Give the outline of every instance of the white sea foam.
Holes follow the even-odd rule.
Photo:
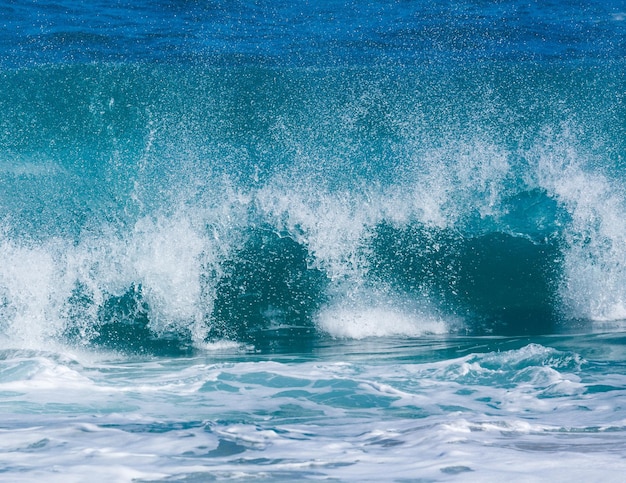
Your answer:
[[[319,327],[326,332],[335,337],[345,337],[360,339],[369,337],[402,336],[416,337],[427,335],[446,333],[449,329],[447,324],[442,320],[437,318],[403,312],[401,309],[390,306],[373,306],[369,307],[366,305],[359,307],[339,305],[329,307],[321,311],[317,318]]]
[[[570,317],[580,317],[602,321],[624,319],[626,315],[624,308],[626,300],[626,253],[623,248],[626,244],[626,197],[622,186],[616,183],[599,171],[589,169],[594,164],[592,155],[573,146],[580,146],[574,135],[565,130],[559,137],[541,145],[534,154],[536,158],[539,181],[566,209],[571,220],[564,229],[563,233],[567,246],[564,252],[563,279],[561,285],[562,311]]]
[[[74,359],[22,352],[0,359],[0,388],[3,392],[5,417],[0,425],[0,463],[12,480],[81,481],[96,471],[118,481],[163,478],[244,478],[264,476],[271,479],[333,478],[345,481],[379,481],[381,466],[386,468],[385,479],[419,478],[462,481],[530,480],[582,476],[618,481],[626,467],[622,457],[626,416],[620,403],[625,376],[611,371],[606,363],[571,364],[579,355],[535,344],[517,349],[468,354],[457,358],[419,362],[417,356],[430,349],[398,339],[379,355],[362,351],[347,355],[341,340],[331,352],[295,362],[292,355],[256,361],[251,358],[216,360],[213,354],[203,358],[180,359],[91,361],[83,366]],[[448,341],[449,350],[464,352],[477,341]],[[590,364],[594,367],[583,378],[580,371]],[[503,347],[515,341],[501,340]]]

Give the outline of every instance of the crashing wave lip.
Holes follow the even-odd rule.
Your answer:
[[[325,310],[318,315],[317,324],[320,329],[335,337],[358,339],[373,337],[399,336],[418,337],[427,335],[448,333],[448,326],[444,321],[436,318],[420,317],[391,308],[375,307],[353,308],[338,307]]]

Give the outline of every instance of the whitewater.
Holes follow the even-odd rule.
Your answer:
[[[59,0],[0,4],[0,262],[0,480],[5,481],[281,481],[622,481],[626,466],[626,156],[626,13],[621,2],[539,4],[519,2],[277,2],[78,2]]]

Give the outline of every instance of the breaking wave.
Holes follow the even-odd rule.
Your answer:
[[[626,319],[626,198],[623,191],[624,127],[623,86],[601,69],[590,71],[571,66],[548,72],[532,66],[495,64],[484,70],[413,70],[197,68],[100,65],[50,66],[2,72],[0,102],[4,114],[0,134],[0,170],[2,221],[0,236],[0,330],[6,345],[43,346],[51,342],[140,353],[185,354],[218,341],[231,340],[263,350],[301,350],[320,337],[418,336],[431,333],[532,334],[593,329],[594,323]]]

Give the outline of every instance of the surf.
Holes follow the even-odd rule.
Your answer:
[[[1,333],[9,345],[42,346],[52,340],[72,345],[140,353],[187,354],[225,339],[267,351],[308,347],[319,337],[440,334],[510,335],[564,332],[624,318],[626,265],[622,249],[624,228],[623,157],[625,152],[619,82],[612,74],[614,66],[589,70],[570,63],[548,71],[537,65],[496,62],[484,68],[358,69],[252,67],[212,68],[104,64],[50,65],[3,71],[0,81],[4,120],[0,140],[4,147],[0,166],[2,215],[0,286]]]

